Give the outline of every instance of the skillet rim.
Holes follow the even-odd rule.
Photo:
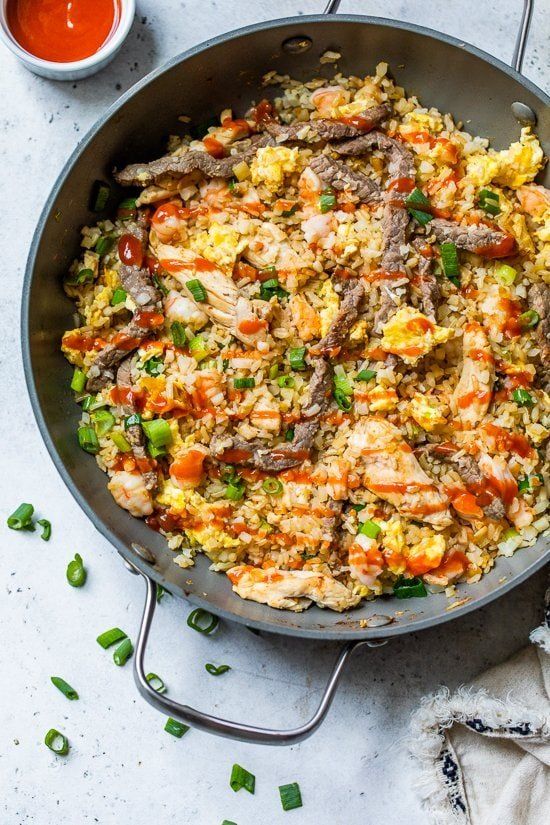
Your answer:
[[[89,519],[108,542],[114,546],[121,556],[144,574],[194,605],[212,611],[211,601],[196,594],[187,593],[183,587],[172,582],[140,558],[115,535],[72,481],[52,439],[38,397],[35,374],[32,368],[29,324],[31,287],[39,248],[45,227],[59,193],[85,149],[114,115],[152,81],[179,64],[215,46],[260,31],[295,25],[340,22],[382,26],[411,32],[435,39],[470,53],[496,68],[526,88],[546,106],[550,106],[550,96],[519,72],[504,62],[473,45],[453,36],[419,25],[376,16],[339,14],[335,15],[317,14],[274,19],[238,28],[204,41],[173,57],[147,74],[120,96],[95,122],[71,153],[57,177],[41,211],[29,250],[22,287],[21,320],[21,337],[22,357],[26,384],[36,422],[51,459],[69,491]],[[546,547],[537,559],[488,593],[440,615],[417,619],[410,626],[405,620],[377,628],[366,628],[345,626],[351,614],[342,614],[342,630],[299,627],[297,614],[293,613],[287,617],[288,622],[275,625],[270,620],[254,620],[217,606],[213,613],[225,619],[266,632],[311,639],[344,641],[364,639],[385,639],[438,626],[463,616],[494,601],[526,580],[546,564],[550,557],[550,542],[546,539]]]

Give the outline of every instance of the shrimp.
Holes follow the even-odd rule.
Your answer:
[[[550,208],[550,190],[542,186],[534,184],[521,186],[515,191],[523,211],[534,217],[542,216],[545,211]]]
[[[200,193],[201,199],[211,207],[215,209],[225,208],[231,200],[231,194],[226,181],[218,178],[214,178],[203,183],[200,187]]]
[[[118,471],[113,474],[108,484],[108,488],[116,502],[122,508],[127,510],[135,517],[143,517],[149,515],[153,512],[153,508],[151,496],[145,485],[144,477],[138,473],[132,473],[124,471]]]
[[[416,544],[409,547],[404,548],[407,570],[414,576],[420,576],[435,568],[439,567],[444,556],[446,545],[444,537],[440,534],[435,534],[424,538]]]
[[[401,515],[431,524],[437,529],[443,529],[452,523],[447,495],[439,490],[432,479],[424,472],[399,429],[388,421],[374,417],[366,418],[355,426],[349,440],[349,449],[362,460],[364,469],[363,482],[371,492],[393,505]]]
[[[304,235],[305,239],[308,244],[314,243],[329,236],[333,229],[334,225],[334,218],[332,213],[328,212],[327,213],[314,215],[306,219],[301,222],[301,228]]]
[[[187,236],[187,228],[184,211],[181,202],[176,200],[161,204],[155,211],[151,220],[151,228],[156,234],[161,242],[166,243],[185,240]]]
[[[195,384],[195,389],[193,393],[193,399],[200,409],[205,409],[211,406],[222,406],[225,402],[225,397],[223,389],[223,378],[217,370],[208,370],[200,372],[196,375]]]
[[[494,364],[494,359],[488,337],[483,327],[477,323],[468,323],[465,328],[463,339],[463,364],[460,379],[451,398],[451,408],[461,421],[471,427],[475,427],[482,419],[488,410],[491,400],[495,373]]]
[[[198,444],[189,449],[178,454],[170,466],[170,477],[173,483],[181,489],[195,488],[201,483],[203,476],[203,464],[208,452],[207,448],[202,445]]]
[[[185,325],[190,327],[194,330],[198,330],[205,326],[208,321],[208,316],[190,299],[176,290],[170,290],[164,300],[164,312],[166,320],[169,324],[176,322],[180,322]]]
[[[319,214],[320,209],[319,204],[319,199],[323,189],[323,185],[321,180],[317,174],[308,166],[302,172],[298,181],[298,189],[299,197],[303,204],[302,212],[305,217],[309,217]]]
[[[469,561],[466,555],[462,551],[456,550],[452,550],[445,554],[441,564],[430,572],[425,573],[423,577],[424,581],[433,585],[446,586],[452,583],[461,577],[465,572],[469,565]]]
[[[358,534],[349,549],[348,562],[352,578],[356,579],[364,585],[372,589],[376,587],[376,581],[385,566],[385,560],[377,541],[362,534]]]
[[[338,107],[349,102],[350,96],[350,92],[339,86],[329,86],[317,89],[313,92],[310,99],[312,103],[321,116],[330,118],[336,116]]]
[[[321,326],[321,321],[318,314],[303,296],[296,294],[289,300],[289,307],[293,321],[298,331],[299,336],[305,343],[320,336]]]
[[[271,569],[265,570],[246,565],[240,565],[230,569],[227,574],[233,585],[233,590],[242,598],[266,604],[271,607],[299,612],[310,606],[312,602],[339,612],[357,605],[361,597],[352,593],[346,586],[327,574],[301,570],[285,570]]]

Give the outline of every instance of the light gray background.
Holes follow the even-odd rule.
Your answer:
[[[0,681],[0,822],[72,825],[87,823],[219,825],[225,817],[241,825],[291,823],[326,825],[419,825],[425,822],[413,790],[415,771],[404,749],[409,715],[424,695],[443,683],[453,688],[521,648],[539,617],[545,572],[486,609],[443,628],[395,641],[385,648],[357,653],[325,724],[311,740],[288,750],[236,744],[191,731],[180,741],[163,732],[163,718],[137,698],[130,667],[118,668],[94,641],[98,633],[116,624],[135,635],[143,600],[142,582],[126,572],[119,558],[80,511],[59,478],[40,439],[27,398],[20,359],[19,304],[24,264],[39,212],[65,159],[103,110],[138,79],[172,55],[225,30],[277,16],[319,12],[325,0],[235,2],[138,0],[138,13],[127,44],[113,64],[97,76],[77,84],[55,84],[28,74],[5,49],[0,50],[0,251],[0,362],[1,518]],[[208,711],[258,723],[287,726],[307,718],[319,700],[319,690],[337,651],[333,645],[255,636],[241,627],[225,625],[215,637],[203,638],[185,626],[188,605],[167,597],[159,609],[150,645],[149,669],[164,676],[172,695]],[[410,0],[406,3],[343,2],[342,11],[393,16],[433,27],[465,39],[506,60],[511,56],[521,0],[462,1],[439,4]],[[526,74],[541,86],[548,85],[549,0],[538,0],[525,68]],[[31,501],[53,524],[53,538],[47,545],[36,535],[14,534],[5,527],[5,516],[22,501]],[[233,793],[227,781],[234,761],[257,774],[257,794]],[[86,588],[74,591],[65,581],[65,565],[77,550],[84,556],[89,572]],[[283,814],[276,786],[296,780],[301,784],[304,808]],[[72,745],[68,759],[55,758],[41,742],[51,726],[66,732]],[[80,702],[68,702],[49,682],[50,675],[61,675],[80,691]],[[232,670],[218,679],[203,670],[207,661],[231,664]]]

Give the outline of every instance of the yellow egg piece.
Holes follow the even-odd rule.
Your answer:
[[[323,284],[319,292],[319,296],[323,302],[323,307],[320,311],[321,327],[321,338],[326,335],[330,326],[338,313],[340,302],[339,297],[334,288],[330,279],[327,279]]]
[[[432,432],[445,424],[445,418],[438,403],[437,399],[417,393],[410,402],[409,407],[409,411],[412,418],[427,432]]]
[[[292,173],[298,169],[299,151],[296,147],[292,149],[284,146],[275,146],[259,148],[250,166],[251,180],[254,185],[263,184],[273,192],[277,192],[283,184],[285,174]]]
[[[454,330],[439,326],[418,310],[408,306],[404,306],[398,310],[392,318],[384,325],[381,346],[383,350],[401,357],[407,364],[414,364],[436,346],[449,340],[454,337]]]

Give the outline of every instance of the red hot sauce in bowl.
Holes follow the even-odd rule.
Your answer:
[[[118,26],[120,19],[120,0],[8,0],[6,8],[7,22],[10,31],[21,47],[34,56],[44,60],[61,63],[80,61],[97,53],[109,39]]]

